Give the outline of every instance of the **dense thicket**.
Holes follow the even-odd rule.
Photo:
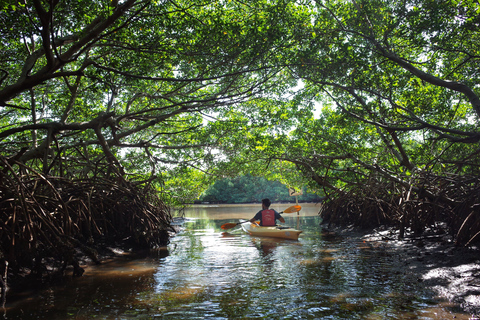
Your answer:
[[[44,281],[46,275],[52,279],[63,274],[67,266],[73,266],[73,276],[79,276],[84,273],[78,261],[86,257],[96,263],[100,263],[102,255],[106,255],[106,246],[117,246],[122,249],[137,248],[152,248],[167,244],[170,236],[174,231],[170,226],[171,217],[169,209],[159,197],[157,192],[150,183],[137,184],[125,181],[121,183],[101,177],[82,179],[67,179],[60,177],[45,176],[21,164],[22,174],[15,172],[10,164],[4,162],[3,165],[11,170],[2,175],[1,193],[5,196],[0,203],[0,220],[2,227],[0,234],[0,251],[3,264],[8,263],[14,285]]]

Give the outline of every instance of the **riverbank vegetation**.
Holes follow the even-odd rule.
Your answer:
[[[0,4],[0,165],[1,275],[28,270],[42,270],[51,258],[61,264],[72,263],[72,250],[93,248],[104,239],[130,238],[148,247],[168,243],[169,205],[190,202],[217,180],[250,174],[298,188],[304,186],[325,198],[321,215],[326,222],[371,227],[385,223],[405,232],[421,233],[425,228],[439,227],[462,246],[480,242],[479,170],[480,166],[478,42],[480,26],[477,3],[421,0],[403,1],[204,1],[196,0],[164,1],[134,0],[97,2],[71,1],[10,0]]]
[[[0,209],[2,226],[0,251],[4,270],[8,266],[12,276],[8,278],[18,290],[18,285],[42,283],[63,276],[67,267],[73,267],[73,276],[81,276],[84,271],[79,262],[86,257],[93,263],[100,263],[108,247],[121,248],[126,251],[132,248],[153,248],[167,244],[170,234],[175,231],[170,226],[170,210],[159,197],[151,182],[138,183],[113,181],[100,176],[81,179],[67,179],[63,177],[46,176],[20,164],[22,174],[16,173],[9,164],[4,161],[3,165],[11,170],[4,172],[1,188],[4,196]],[[1,286],[5,288],[5,277]]]

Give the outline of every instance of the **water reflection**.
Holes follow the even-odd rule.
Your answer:
[[[116,261],[97,268],[88,268],[84,277],[73,280],[63,286],[39,293],[28,301],[8,304],[7,319],[256,319],[452,319],[468,319],[467,315],[453,312],[420,288],[416,281],[396,267],[403,262],[380,246],[367,245],[355,238],[342,237],[321,231],[317,215],[285,215],[287,225],[295,226],[298,222],[303,232],[298,241],[270,238],[252,237],[243,233],[239,227],[224,233],[220,225],[238,218],[249,218],[255,207],[243,207],[228,213],[225,208],[218,207],[213,214],[204,216],[203,208],[189,214],[181,232],[173,238],[167,252],[157,253],[143,259]]]

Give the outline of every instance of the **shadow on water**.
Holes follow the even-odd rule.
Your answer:
[[[84,277],[9,303],[5,319],[12,319],[373,319],[468,319],[468,315],[457,313],[434,298],[433,294],[423,289],[416,280],[396,267],[403,262],[392,252],[362,241],[357,237],[348,237],[322,231],[318,216],[285,216],[288,225],[294,226],[298,223],[303,232],[298,241],[269,238],[252,237],[242,232],[240,227],[224,232],[219,228],[223,223],[233,222],[231,218],[216,215],[212,217],[192,214],[166,251],[155,252],[141,259],[118,259],[98,267],[89,267]],[[252,208],[246,208],[241,218],[248,218]]]
[[[84,277],[71,279],[44,290],[26,292],[21,295],[15,295],[8,300],[5,319],[89,319],[96,318],[105,319],[126,312],[133,295],[140,290],[147,290],[154,285],[153,275],[158,267],[158,260],[168,255],[168,251],[164,250],[149,252],[149,256],[139,259],[138,255],[134,257],[127,256],[108,261],[99,266],[89,266]]]

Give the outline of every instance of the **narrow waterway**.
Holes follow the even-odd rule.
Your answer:
[[[98,267],[88,267],[83,277],[71,280],[65,284],[37,292],[31,292],[24,298],[8,302],[4,319],[455,319],[468,319],[468,315],[455,312],[455,308],[445,305],[417,282],[415,278],[397,268],[403,263],[399,257],[383,248],[364,243],[358,237],[332,235],[321,230],[317,206],[305,203],[300,214],[284,214],[286,224],[304,230],[298,241],[253,237],[246,234],[238,227],[226,233],[219,227],[226,222],[236,222],[238,218],[251,218],[259,206],[196,206],[187,210],[181,231],[173,238],[168,248],[157,250],[141,258],[125,257],[108,262]],[[275,204],[274,209],[281,211],[286,208]]]

